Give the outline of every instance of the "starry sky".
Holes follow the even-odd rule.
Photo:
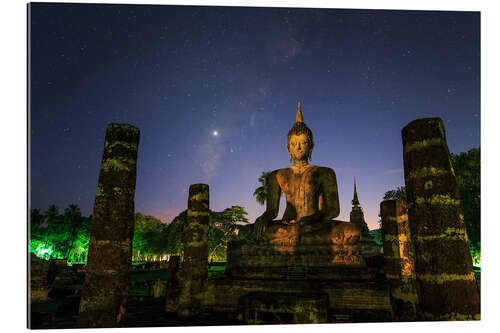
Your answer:
[[[341,211],[338,219],[349,220],[355,177],[360,202],[370,229],[378,228],[379,205],[385,192],[404,184],[401,129],[416,118],[440,117],[444,120],[450,152],[459,153],[480,146],[480,13],[474,12],[362,10],[124,5],[32,3],[29,9],[29,137],[30,207],[45,210],[53,203],[62,210],[70,204],[78,204],[85,216],[92,212],[107,124],[112,122],[133,124],[141,130],[135,202],[136,210],[168,222],[186,208],[189,184],[209,183],[211,210],[219,211],[236,204],[245,207],[251,222],[265,210],[252,196],[261,173],[289,166],[285,137],[295,121],[297,102],[301,101],[304,121],[313,132],[315,144],[311,163],[333,168],[337,176]],[[283,197],[279,216],[284,213]]]

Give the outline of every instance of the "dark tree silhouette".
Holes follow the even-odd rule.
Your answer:
[[[406,196],[406,191],[405,186],[401,186],[403,187],[398,187],[394,190],[390,190],[386,192],[385,193],[383,198],[384,202],[386,200],[401,200],[406,202],[407,197]]]
[[[267,187],[266,189],[267,183],[267,179],[269,175],[272,172],[262,172],[262,173],[258,180],[261,184],[261,186],[256,189],[255,190],[253,194],[256,198],[256,200],[259,204],[264,205],[267,199]]]

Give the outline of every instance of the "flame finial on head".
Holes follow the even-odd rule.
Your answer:
[[[301,104],[299,100],[298,105],[298,109],[296,117],[296,122],[299,123],[299,122],[303,122],[303,117],[301,111]]]
[[[313,136],[312,132],[303,121],[303,117],[301,111],[301,104],[299,100],[298,105],[298,109],[296,117],[296,121],[293,126],[289,131],[287,137],[287,148],[290,154],[290,162],[292,162],[292,156],[290,152],[290,146],[289,148],[291,137],[294,135],[302,135],[302,134],[306,135],[308,142],[310,143],[308,155],[308,159],[312,161],[311,155],[314,145]]]

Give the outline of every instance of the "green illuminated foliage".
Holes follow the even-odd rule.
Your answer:
[[[469,239],[475,252],[480,252],[480,197],[481,199],[480,191],[481,187],[480,176],[480,148],[475,148],[468,151],[467,153],[463,152],[459,154],[451,154],[451,160],[455,173],[460,194],[462,209]]]
[[[140,213],[135,213],[135,222],[133,242],[133,259],[136,261],[142,261],[161,260],[167,253],[167,225],[159,220],[152,216],[146,216]]]
[[[83,217],[77,205],[71,205],[64,210],[64,214],[60,214],[58,208],[52,204],[42,215],[40,209],[31,209],[30,216],[30,232],[29,251],[44,259],[67,259],[69,263],[85,263],[87,258],[92,216]],[[133,240],[133,262],[144,262],[164,259],[167,255],[181,254],[183,249],[182,241],[184,228],[187,222],[187,210],[179,214],[169,225],[152,216],[146,216],[140,213],[135,213],[135,226]],[[209,245],[210,260],[225,260],[226,254],[227,242],[235,236],[237,231],[237,223],[248,223],[247,214],[244,208],[240,206],[233,206],[221,212],[210,212]]]

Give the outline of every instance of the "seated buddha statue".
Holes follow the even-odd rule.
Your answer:
[[[330,261],[334,263],[344,264],[350,261],[354,264],[359,264],[359,257],[356,253],[356,244],[361,235],[357,226],[352,223],[332,220],[340,214],[337,183],[334,169],[309,164],[314,144],[312,131],[304,123],[299,101],[295,123],[288,133],[286,146],[293,166],[273,171],[268,176],[266,188],[267,192],[266,209],[264,213],[256,219],[253,229],[253,236],[248,229],[249,234],[256,242],[270,244],[278,251],[290,254],[296,253],[298,248],[304,248],[321,245],[336,253]],[[281,220],[275,220],[278,214],[281,192],[285,193],[286,203],[286,208]]]

